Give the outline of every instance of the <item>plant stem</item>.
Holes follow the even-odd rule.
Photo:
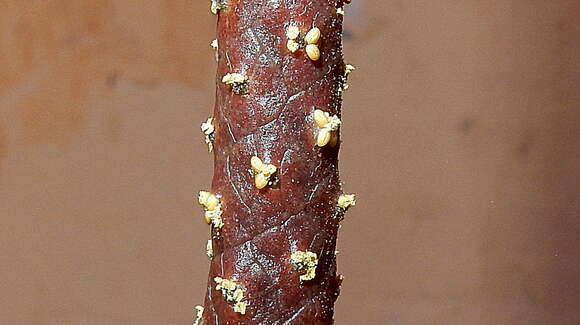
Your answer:
[[[332,0],[213,0],[218,16],[217,38],[218,56],[216,104],[213,116],[214,175],[211,191],[219,199],[222,227],[212,226],[213,256],[211,260],[203,317],[204,324],[333,324],[333,305],[339,293],[340,280],[336,272],[336,237],[345,209],[338,206],[339,197],[342,193],[338,170],[339,133],[341,96],[347,70],[343,61],[341,39],[343,15],[336,11],[343,3]],[[315,27],[321,32],[318,41],[314,30],[307,38],[320,51],[320,57],[315,61],[306,50],[305,35]],[[287,31],[290,26],[297,26],[300,34],[294,39],[299,49],[290,52]],[[315,109],[327,114],[328,124],[314,119]]]

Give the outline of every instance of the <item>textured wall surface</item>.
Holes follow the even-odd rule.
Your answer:
[[[507,0],[499,1],[388,1],[354,0],[346,15],[345,57],[357,67],[344,98],[341,163],[345,191],[359,193],[359,203],[346,217],[339,238],[339,272],[346,275],[336,314],[336,324],[579,324],[580,316],[580,3],[572,0],[540,1]],[[202,302],[208,266],[204,250],[208,231],[194,197],[198,189],[209,188],[212,164],[198,128],[214,105],[215,62],[208,42],[215,37],[215,21],[206,1],[164,0],[131,1],[9,0],[0,2],[0,324],[190,324],[194,305]]]

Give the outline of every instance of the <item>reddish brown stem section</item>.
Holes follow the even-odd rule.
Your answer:
[[[339,222],[342,216],[336,204],[341,191],[338,172],[338,145],[318,147],[315,140],[318,128],[313,120],[313,110],[318,109],[340,115],[340,90],[344,68],[341,46],[342,16],[337,13],[337,1],[331,0],[229,0],[227,8],[220,10],[218,16],[219,57],[217,79],[217,99],[214,113],[215,135],[214,149],[215,159],[212,192],[221,195],[224,227],[212,230],[214,256],[211,261],[205,303],[204,324],[333,324],[333,304],[337,298],[340,284],[336,272],[335,246]],[[319,45],[322,54],[319,61],[310,61],[303,48],[292,54],[286,47],[286,29],[291,24],[298,26],[303,34],[316,26],[323,32]],[[237,313],[216,287],[215,276],[232,280],[243,286],[247,309],[245,314]],[[278,167],[278,184],[260,190],[255,187],[250,161],[252,155]],[[315,252],[319,258],[315,279],[301,282],[300,274],[291,263],[290,255],[297,250]],[[227,73],[241,73],[247,76],[246,93],[236,94],[230,86],[220,82]]]

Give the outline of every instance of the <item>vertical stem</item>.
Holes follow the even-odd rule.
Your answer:
[[[212,190],[199,200],[206,208],[206,215],[212,226],[211,235],[213,249],[203,316],[204,324],[333,324],[333,303],[338,296],[340,281],[337,276],[335,250],[338,227],[348,204],[338,205],[339,197],[344,201],[338,174],[338,160],[341,95],[348,70],[343,62],[341,40],[343,15],[339,12],[343,1],[328,0],[214,0],[212,4],[218,15],[217,39],[218,57],[216,104],[212,122],[215,129],[211,135],[215,157]],[[321,30],[318,41],[313,32],[306,36],[314,28]],[[295,38],[291,32],[296,26],[299,32]],[[311,51],[320,50],[319,58]],[[219,205],[211,203],[214,198],[219,201]]]

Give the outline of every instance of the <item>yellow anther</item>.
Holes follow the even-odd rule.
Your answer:
[[[206,202],[210,195],[213,195],[209,192],[205,191],[200,191],[198,195],[198,200],[199,204],[204,206],[205,207]]]
[[[315,27],[316,28],[312,28],[306,35],[304,39],[307,44],[317,44],[320,38],[321,34],[320,29]]]
[[[338,136],[336,132],[340,126],[341,122],[337,115],[331,116],[330,117],[329,113],[318,109],[314,110],[314,120],[316,124],[320,129],[316,136],[316,143],[320,148],[330,143],[331,146],[335,147],[338,141]]]
[[[195,305],[196,313],[196,317],[194,321],[193,325],[202,325],[203,323],[203,317],[204,307],[199,305],[197,305],[196,307]]]
[[[330,142],[331,136],[331,132],[330,130],[326,128],[322,128],[319,132],[317,136],[316,142],[319,147],[322,147],[326,145]]]
[[[246,290],[239,284],[232,280],[224,279],[220,277],[215,277],[214,280],[216,283],[216,290],[221,290],[222,295],[227,302],[233,305],[234,312],[245,314],[247,304],[244,300],[244,295]]]
[[[205,199],[205,200],[203,203],[203,204],[207,210],[213,210],[218,206],[220,202],[217,196],[213,194],[210,193]]]
[[[260,158],[256,156],[252,156],[254,157],[251,157],[251,165],[253,170],[257,172],[261,172],[264,168],[264,165]]]
[[[311,280],[315,277],[316,273],[316,268],[318,263],[317,254],[309,251],[297,251],[291,254],[291,261],[293,266],[301,273],[300,278],[301,281],[306,281]]]
[[[241,73],[229,73],[222,77],[222,82],[232,87],[233,92],[237,94],[241,94],[245,93],[247,89],[247,85],[246,84],[248,79],[246,75]]]
[[[222,219],[221,216],[223,212],[219,206],[214,210],[206,210],[204,214],[206,222],[209,224],[211,223],[212,224],[214,228],[218,229],[222,228],[224,224]]]
[[[337,205],[344,210],[347,210],[348,208],[356,205],[356,196],[353,194],[343,194],[338,198],[338,202]]]
[[[223,228],[223,221],[221,217],[223,213],[221,207],[220,196],[206,191],[199,191],[198,201],[205,209],[204,215],[206,223],[211,224],[217,229]]]
[[[269,180],[269,178],[265,176],[264,175],[263,173],[259,173],[255,175],[255,184],[256,188],[261,189],[265,188],[268,184]]]
[[[347,76],[355,70],[357,69],[354,66],[350,64],[346,64],[345,67],[345,76]]]
[[[328,113],[326,113],[323,111],[319,109],[316,109],[314,112],[314,119],[316,123],[319,127],[323,127],[329,123]]]
[[[201,124],[201,129],[203,133],[205,136],[205,142],[208,147],[208,152],[212,152],[213,148],[213,144],[215,127],[214,128],[213,121],[213,117],[212,119],[211,117],[207,119],[207,121]]]
[[[286,35],[289,40],[296,40],[298,37],[300,33],[300,31],[298,27],[294,25],[292,25],[288,27],[286,31]]]
[[[270,176],[274,174],[277,170],[276,166],[275,166],[271,164],[267,164],[263,166],[262,173],[269,177]]]
[[[210,238],[207,242],[206,247],[206,255],[211,258],[213,257],[213,243],[211,239]]]
[[[340,95],[349,88],[348,82],[348,78],[351,73],[355,70],[354,66],[350,64],[346,64],[344,69],[344,73],[342,77],[341,78],[341,83],[339,84],[338,93]]]
[[[296,41],[292,40],[288,40],[287,43],[287,48],[291,53],[295,53],[299,49],[299,45]]]
[[[338,130],[339,126],[341,125],[341,121],[338,117],[337,115],[334,115],[329,118],[329,122],[325,127],[325,128],[329,128],[331,131],[335,131]]]
[[[317,45],[313,44],[309,44],[307,45],[306,46],[306,53],[309,58],[313,61],[315,61],[319,60],[321,54],[319,49]]]
[[[234,291],[233,295],[233,299],[235,300],[239,300],[243,299],[244,293],[244,291],[242,289],[238,288]]]
[[[291,53],[295,53],[299,48],[300,47],[299,43],[295,40],[299,37],[300,31],[298,27],[294,25],[292,25],[288,27],[286,31],[286,35],[288,39],[287,44],[287,48]]]
[[[253,156],[250,161],[250,164],[255,173],[254,180],[256,188],[261,189],[265,188],[270,182],[271,176],[276,173],[277,169],[275,165],[269,164],[264,164],[257,156]]]
[[[222,82],[229,85],[241,84],[246,82],[247,81],[247,77],[243,74],[239,73],[229,73],[222,77]]]
[[[234,312],[239,313],[243,315],[247,312],[246,311],[247,303],[244,301],[239,301],[241,302],[236,302],[234,305]]]
[[[218,43],[217,39],[214,39],[210,44],[210,45],[214,51],[216,61],[218,61],[219,58],[218,53]]]

